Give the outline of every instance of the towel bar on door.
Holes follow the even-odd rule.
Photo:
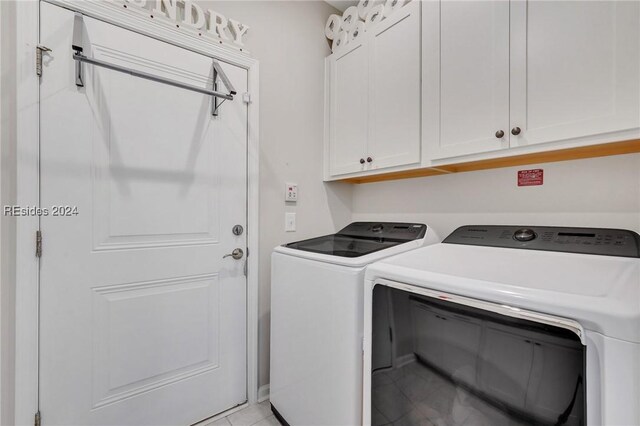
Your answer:
[[[73,58],[76,62],[76,86],[80,87],[84,87],[82,67],[83,62],[93,65],[128,74],[137,77],[161,83],[211,96],[215,98],[221,98],[227,100],[232,100],[237,93],[218,62],[212,58],[212,62],[214,82],[214,88],[217,87],[218,76],[229,92],[228,94],[213,90],[202,88],[177,81],[168,79],[141,71],[136,70],[88,57],[83,55],[82,38],[82,28],[83,20],[81,14],[76,13],[74,21],[74,25],[72,49],[75,51]],[[212,115],[218,115],[217,111],[219,104],[214,100],[212,110]]]

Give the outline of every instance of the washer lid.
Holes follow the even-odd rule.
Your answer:
[[[398,223],[388,222],[354,222],[336,234],[325,236],[279,246],[274,249],[275,252],[315,261],[344,266],[361,268],[378,260],[426,245],[434,244],[440,241],[433,229],[421,224]],[[373,239],[371,235],[379,236]]]
[[[524,309],[576,320],[585,328],[613,337],[640,343],[640,259],[633,258],[480,246],[442,243],[422,248],[374,263],[367,268],[366,276],[368,280],[385,279]]]
[[[426,224],[383,222],[355,222],[342,229],[338,233],[286,244],[284,246],[293,249],[334,256],[352,258],[359,257],[396,246],[407,242],[423,238],[427,230]]]

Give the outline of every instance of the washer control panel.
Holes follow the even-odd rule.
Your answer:
[[[597,228],[519,226],[471,225],[458,228],[445,239],[443,243],[472,245],[524,249],[552,251],[587,254],[630,257],[640,257],[640,236],[635,232],[628,230]]]
[[[361,238],[388,239],[402,241],[408,241],[423,238],[427,230],[426,224],[412,223],[382,222],[354,222],[341,230],[336,234],[345,236]]]

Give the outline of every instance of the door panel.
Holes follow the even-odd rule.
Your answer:
[[[369,94],[371,114],[370,118],[371,128],[367,151],[367,155],[372,157],[371,169],[375,169],[412,164],[420,162],[421,135],[420,125],[421,97],[420,21],[420,2],[412,2],[399,10],[372,30],[369,40],[371,52],[369,69],[371,80],[368,90]]]
[[[640,42],[640,6],[639,2],[595,1],[512,1],[511,26],[512,30],[511,61],[512,108],[511,127],[519,126],[523,131],[517,136],[511,136],[511,146],[522,146],[640,128],[640,88],[639,84]]]
[[[93,194],[96,205],[94,212],[95,249],[150,246],[155,244],[214,243],[218,241],[219,213],[216,207],[219,188],[213,182],[208,168],[215,160],[215,147],[206,141],[214,130],[210,116],[210,100],[205,96],[176,88],[162,86],[158,83],[86,65],[85,71],[94,78],[94,87],[86,93],[92,109],[102,113],[92,123],[91,138],[94,168],[96,172]],[[129,68],[153,70],[155,74],[195,85],[206,86],[209,76],[180,73],[180,69],[92,43],[93,57]],[[149,107],[150,100],[160,105],[171,106],[167,112],[161,113]],[[151,98],[146,96],[131,96],[135,93],[153,94]]]
[[[330,109],[330,146],[330,172],[332,176],[360,171],[365,167],[358,161],[365,157],[368,133],[368,60],[367,45],[359,44],[346,52],[335,55],[330,59],[331,84]]]
[[[235,224],[246,226],[246,106],[238,99],[223,104],[219,118],[211,116],[211,97],[86,64],[83,65],[85,87],[75,86],[71,41],[74,13],[43,2],[41,8],[41,42],[53,50],[46,61],[41,86],[41,206],[77,205],[78,215],[66,217],[42,216],[41,227],[46,246],[41,261],[41,402],[44,424],[123,425],[191,424],[246,401],[246,285],[244,261],[221,257],[237,247],[246,248],[245,234],[237,237],[230,231]],[[87,56],[201,87],[212,87],[211,59],[84,16],[84,51]],[[225,71],[239,93],[247,91],[247,71],[222,64]]]
[[[427,155],[431,160],[508,148],[509,101],[509,1],[442,1],[437,2],[425,2],[423,16],[425,29],[423,55],[423,104],[425,109],[423,129],[429,151]],[[497,138],[495,133],[501,129],[504,133],[503,138]]]

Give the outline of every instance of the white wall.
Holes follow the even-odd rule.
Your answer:
[[[480,171],[396,181],[356,185],[353,190],[353,220],[372,220],[415,221],[430,224],[443,239],[458,226],[469,224],[547,225],[586,226],[624,228],[640,231],[640,153],[618,156]],[[544,185],[532,187],[518,187],[516,183],[517,170],[544,168]]]
[[[16,187],[15,174],[16,153],[15,140],[16,131],[15,122],[16,107],[15,38],[15,3],[7,1],[0,1],[0,178],[0,206],[14,204]],[[14,423],[13,399],[14,391],[15,306],[15,218],[4,217],[0,211],[0,424],[9,425]]]
[[[323,34],[326,18],[336,10],[322,1],[198,1],[202,5],[250,26],[249,32],[244,38],[247,50],[260,61],[260,189],[259,354],[259,385],[269,384],[270,265],[270,253],[276,245],[336,231],[350,221],[350,186],[343,184],[322,184],[323,101],[324,89],[324,58],[330,54],[329,46]],[[296,182],[299,187],[299,199],[297,203],[287,205],[284,200],[285,182]],[[284,211],[295,211],[297,215],[297,232],[284,233]]]

